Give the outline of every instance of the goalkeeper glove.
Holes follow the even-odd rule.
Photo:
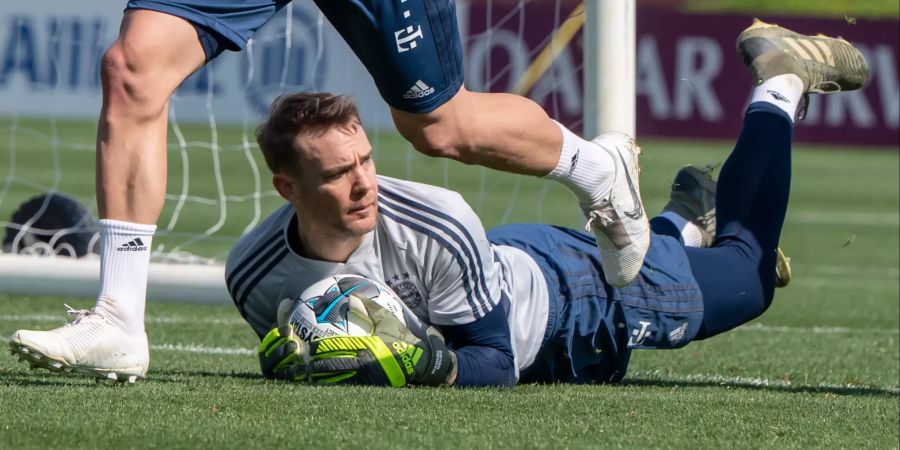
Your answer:
[[[263,377],[271,379],[296,380],[305,380],[306,376],[303,361],[304,346],[302,341],[295,333],[292,325],[289,324],[273,328],[263,339],[258,347],[258,354]]]
[[[451,384],[456,378],[456,355],[448,349],[440,332],[433,327],[422,324],[411,314],[407,315],[409,326],[405,325],[391,312],[372,301],[364,300],[364,305],[373,324],[372,336],[338,336],[316,339],[311,342],[306,357],[307,375],[310,381],[324,384],[345,383],[401,387],[408,384],[437,386]]]

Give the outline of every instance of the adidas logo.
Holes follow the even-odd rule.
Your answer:
[[[147,250],[147,248],[140,238],[135,238],[135,239],[126,243],[121,245],[116,251],[143,251]]]
[[[671,345],[675,345],[679,343],[684,337],[687,330],[688,325],[687,321],[680,326],[673,330],[669,334],[669,338]]]
[[[403,99],[416,99],[420,98],[425,97],[434,93],[435,89],[432,87],[430,87],[421,80],[418,80],[407,92],[403,94]]]
[[[404,367],[407,374],[413,374],[415,370],[414,367],[418,362],[424,352],[421,348],[414,346],[402,341],[394,341],[392,344],[396,353],[401,359]]]

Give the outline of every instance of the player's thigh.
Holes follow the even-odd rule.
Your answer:
[[[444,104],[456,94],[463,82],[462,46],[456,20],[455,3],[451,0],[372,0],[363,2],[355,0],[315,0],[320,9],[353,50],[372,76],[383,99],[394,109],[411,113],[427,113]]]

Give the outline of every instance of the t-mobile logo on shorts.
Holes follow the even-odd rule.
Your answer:
[[[394,32],[398,53],[401,53],[415,49],[417,46],[417,40],[423,38],[423,34],[421,26],[409,26],[404,29]]]
[[[651,323],[646,321],[639,321],[640,328],[635,328],[632,332],[628,342],[628,347],[632,347],[641,345],[646,338],[650,337],[651,333],[648,329]]]

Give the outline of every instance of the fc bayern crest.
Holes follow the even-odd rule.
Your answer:
[[[416,285],[408,278],[410,277],[408,273],[404,273],[403,275],[395,275],[387,280],[390,287],[405,304],[409,308],[414,310],[422,303],[423,298]]]

